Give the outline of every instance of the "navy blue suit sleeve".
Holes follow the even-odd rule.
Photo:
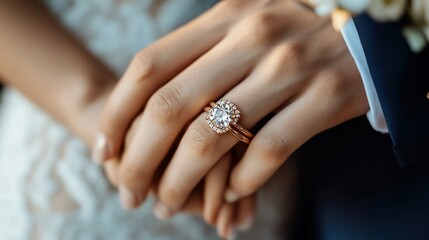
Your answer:
[[[428,48],[417,54],[412,52],[402,34],[404,23],[402,22],[380,24],[375,22],[366,15],[359,15],[354,20],[360,38],[368,64],[386,121],[393,144],[393,149],[399,162],[402,166],[425,162],[429,163],[429,100],[425,97],[429,89],[429,50]]]

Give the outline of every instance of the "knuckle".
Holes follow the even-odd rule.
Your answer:
[[[267,12],[260,12],[255,14],[248,17],[244,22],[244,26],[242,26],[243,32],[241,33],[242,37],[246,38],[248,43],[252,46],[266,46],[273,42],[277,37],[277,33],[274,22],[276,17],[272,14]]]
[[[208,128],[208,127],[205,123],[201,122],[196,122],[189,128],[188,137],[187,141],[192,149],[198,154],[204,155],[216,151],[219,141],[218,137],[215,132]]]
[[[123,167],[120,171],[120,182],[126,186],[133,186],[136,182],[140,182],[148,176],[149,176],[149,173],[148,173],[141,167],[134,165],[128,165]]]
[[[354,91],[354,89],[348,89],[345,81],[341,81],[343,78],[341,71],[339,69],[331,68],[320,72],[318,75],[318,88],[319,86],[318,92],[321,98],[326,98],[339,100],[348,95],[350,91]]]
[[[183,107],[183,102],[180,91],[177,88],[169,86],[171,87],[165,87],[161,89],[151,97],[148,103],[147,110],[153,119],[162,124],[166,125],[170,124],[176,120],[181,115]]]
[[[140,77],[133,79],[133,80],[138,82],[148,78],[147,77],[155,70],[156,62],[156,51],[150,47],[140,51],[136,54],[131,62],[131,69],[136,73],[136,75]]]
[[[351,116],[358,116],[367,111],[368,107],[366,103],[366,96],[364,88],[360,81],[355,81],[340,68],[331,68],[324,71],[319,74],[319,88],[316,95],[320,101],[325,103],[329,102],[328,106],[330,111],[334,111],[335,116],[346,116],[347,120]]]
[[[254,11],[255,8],[259,9],[263,9],[270,5],[272,3],[276,1],[277,0],[254,0],[250,1],[246,0],[224,0],[219,2],[217,5],[219,8],[219,13],[223,14],[218,16],[225,18],[225,16],[230,17],[235,20],[239,19],[241,18],[236,18],[240,15],[248,14],[249,11]]]
[[[246,0],[233,0],[231,1],[225,0],[219,1],[208,11],[204,15],[205,22],[211,23],[215,24],[219,27],[219,31],[223,31],[223,36],[233,24],[237,21],[237,13],[243,12],[243,7],[248,6],[244,4]]]
[[[146,48],[146,49],[141,50],[134,56],[134,60],[136,63],[143,64],[153,63],[155,55],[154,55],[152,50],[150,48]]]
[[[269,135],[264,135],[254,139],[254,143],[256,147],[268,161],[270,161],[276,166],[280,165],[285,159],[283,159],[284,156],[288,154],[288,149],[286,141],[283,138],[283,136],[279,136],[279,134],[271,134]]]
[[[330,84],[336,84],[341,77],[342,76],[341,71],[335,68],[329,68],[325,70],[324,70],[319,73],[319,77],[325,81],[323,82],[326,82]]]
[[[298,61],[300,61],[299,60],[303,54],[303,48],[302,44],[298,42],[293,42],[292,41],[282,44],[277,48],[275,52],[278,64],[285,66],[283,65],[294,63]]]
[[[171,205],[173,201],[176,201],[183,198],[184,196],[184,192],[177,186],[173,185],[169,185],[162,189],[160,193],[160,197],[163,203],[168,204],[166,205]]]
[[[288,42],[280,45],[275,48],[272,53],[267,60],[267,68],[270,73],[265,76],[267,77],[260,80],[264,80],[269,84],[278,82],[279,80],[283,80],[286,73],[287,74],[293,73],[296,71],[300,71],[301,67],[304,66],[303,60],[301,56],[303,55],[303,48],[300,43],[292,42]]]

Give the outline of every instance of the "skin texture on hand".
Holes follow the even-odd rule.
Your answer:
[[[15,1],[3,1],[0,6],[0,75],[6,84],[16,88],[82,138],[91,146],[94,139],[96,124],[90,125],[91,121],[85,125],[80,121],[90,117],[98,99],[105,98],[113,87],[115,76],[102,64],[85,50],[68,32],[63,29],[44,7],[41,3],[17,0]]]
[[[115,156],[121,148],[126,130],[135,117],[143,112],[132,141],[122,156],[118,180],[125,197],[121,200],[126,202],[131,199],[134,206],[141,204],[150,188],[156,171],[176,140],[181,141],[159,182],[157,193],[163,208],[173,213],[181,208],[192,191],[203,178],[238,141],[232,134],[218,135],[207,126],[202,109],[213,100],[224,98],[236,104],[243,114],[239,123],[249,129],[271,112],[277,113],[256,135],[238,164],[233,167],[225,197],[230,203],[253,193],[264,184],[294,151],[306,141],[321,131],[363,114],[367,111],[368,105],[362,83],[355,65],[340,34],[333,29],[328,19],[322,19],[314,14],[309,8],[292,1],[258,0],[249,1],[231,0],[222,2],[197,19],[138,53],[110,98],[102,114],[100,125],[109,147],[104,159]],[[183,136],[179,135],[186,128]]]
[[[228,173],[233,159],[240,159],[245,151],[245,146],[239,144],[230,152],[224,155],[220,160],[209,172],[202,183],[196,189],[195,188],[179,211],[203,217],[206,222],[211,225],[217,227],[219,236],[223,238],[232,239],[237,230],[244,231],[248,230],[251,226],[254,220],[256,204],[254,195],[242,199],[236,203],[226,203],[223,197],[228,177]],[[119,177],[120,157],[115,157],[104,163],[107,175],[111,183],[117,187],[119,183]],[[141,116],[138,116],[131,125],[126,135],[124,149],[127,149],[136,133],[137,127],[140,123]],[[172,213],[162,205],[156,204],[154,207],[154,213],[157,218],[163,220],[170,218]],[[155,174],[154,181],[152,182],[151,193],[157,198],[157,187],[165,166],[161,166]],[[163,161],[163,165],[166,165],[174,152],[173,148]],[[136,207],[135,205],[123,205],[127,209]]]
[[[45,8],[41,3],[19,0],[3,1],[0,5],[0,74],[5,83],[17,89],[51,115],[61,122],[74,133],[86,142],[89,147],[93,146],[95,141],[99,116],[104,105],[114,86],[116,77],[111,71],[85,49],[72,35],[67,32]],[[207,215],[213,225],[218,224],[213,218],[214,213],[205,213],[202,191],[198,190],[192,193],[183,211],[203,217]],[[218,202],[210,205],[216,205],[221,209],[223,200],[222,193],[218,193]],[[113,183],[115,183],[113,176],[109,171],[109,165],[113,162],[106,164],[106,172]],[[223,217],[219,218],[222,223],[231,222],[234,218]],[[227,236],[229,232],[223,229],[222,236]],[[224,183],[222,191],[226,187]],[[225,171],[216,171],[221,173]],[[226,178],[222,181],[226,182]]]

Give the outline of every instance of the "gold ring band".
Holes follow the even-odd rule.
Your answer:
[[[205,107],[204,110],[207,113],[206,120],[210,128],[219,134],[225,133],[229,131],[239,140],[249,145],[254,136],[251,132],[247,130],[239,124],[237,123],[241,115],[240,111],[238,109],[234,104],[227,100],[222,99],[217,102],[211,102],[209,106]]]

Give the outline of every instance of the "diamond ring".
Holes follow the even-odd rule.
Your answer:
[[[227,100],[221,99],[215,103],[211,102],[209,106],[204,109],[207,114],[206,119],[207,123],[212,130],[219,134],[225,133],[229,131],[235,135],[239,140],[248,144],[250,143],[254,135],[250,132],[237,123],[240,117],[240,112],[234,104]]]

